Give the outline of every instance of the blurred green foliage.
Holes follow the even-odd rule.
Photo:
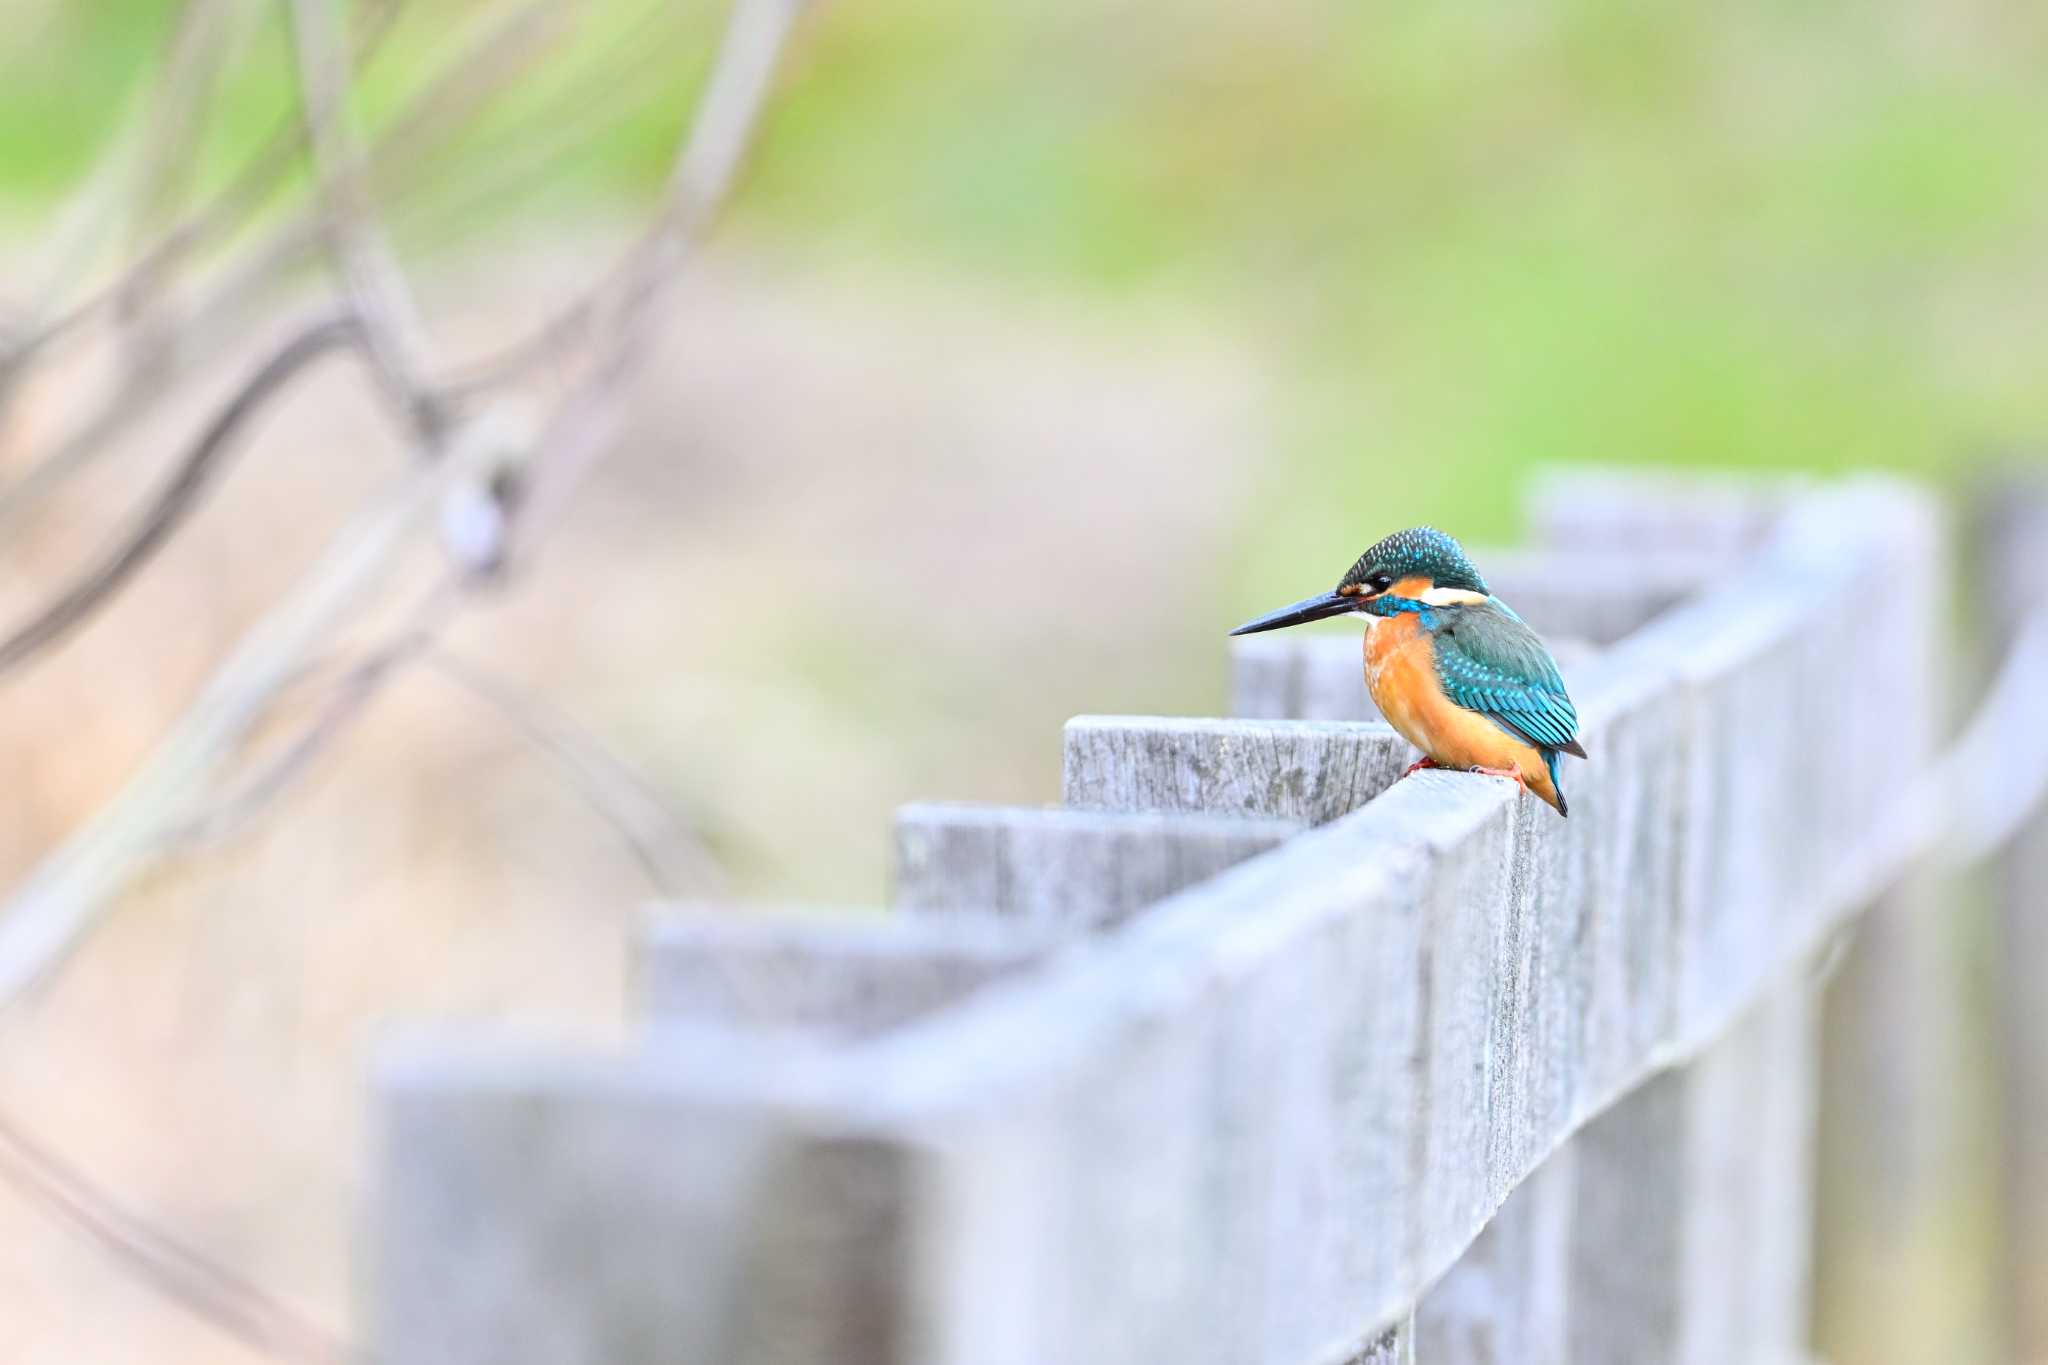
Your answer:
[[[0,190],[16,201],[36,202],[62,192],[89,162],[94,148],[117,118],[135,78],[161,47],[171,8],[161,0],[107,0],[103,3],[61,7],[19,6],[16,13],[0,7],[0,19],[11,33],[0,61],[0,180]]]
[[[814,32],[753,184],[752,210],[869,252],[942,254],[968,267],[1128,297],[1167,292],[1200,299],[1274,356],[1291,419],[1271,514],[1317,533],[1432,517],[1487,535],[1504,528],[1528,462],[1592,458],[1721,465],[1940,467],[1985,445],[2031,439],[2048,417],[2048,137],[2048,10],[2021,4],[1740,3],[1691,7],[1592,0],[1519,6],[1348,4],[1054,5],[1003,10],[886,0],[832,8]]]
[[[1191,0],[1169,7],[1077,0],[997,7],[948,0],[835,0],[810,17],[736,216],[827,255],[987,277],[1213,327],[1243,339],[1274,377],[1279,419],[1265,516],[1291,528],[1289,544],[1345,544],[1399,522],[1430,518],[1483,538],[1508,531],[1521,469],[1537,461],[1585,459],[1824,468],[1864,465],[1940,470],[1976,450],[2034,440],[2048,421],[2048,9],[2018,0],[1736,0],[1713,6],[1582,0],[1497,5]],[[0,189],[18,200],[50,197],[74,177],[167,31],[168,0],[47,4],[0,81]],[[675,99],[630,117],[567,180],[574,193],[644,190],[657,174],[699,68],[674,71]],[[247,62],[224,103],[228,128],[270,127],[287,107],[281,39],[275,62]],[[402,24],[365,97],[371,108],[417,73],[422,60]],[[643,0],[589,0],[592,53],[645,21]]]

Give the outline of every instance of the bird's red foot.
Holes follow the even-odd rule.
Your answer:
[[[1475,765],[1466,770],[1472,773],[1505,778],[1513,781],[1520,787],[1527,790],[1527,784],[1519,770],[1508,768],[1500,768]]]
[[[1431,758],[1426,756],[1411,764],[1404,772],[1403,777],[1409,776],[1420,770],[1435,769],[1440,766]]]

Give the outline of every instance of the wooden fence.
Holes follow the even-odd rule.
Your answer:
[[[2003,1242],[1994,1261],[2002,1270],[1993,1287],[2009,1320],[2010,1359],[2048,1362],[2048,983],[2048,813],[2041,804],[2010,802],[2024,812],[1996,864],[1990,942],[2000,1154],[2003,1166],[1997,1188]],[[1978,496],[1969,538],[1977,553],[1975,580],[1997,590],[1986,594],[1988,635],[1996,653],[2030,642],[2039,657],[2048,658],[2048,478],[2035,474],[2003,478]],[[2048,766],[2048,686],[2017,687],[2037,719],[2033,751],[2004,752],[2008,779],[2020,783]]]
[[[379,1188],[367,1221],[377,1353],[387,1362],[1022,1365],[1336,1365],[1340,1362],[1754,1365],[1804,1360],[1809,1318],[1820,958],[1891,874],[1870,840],[1901,775],[1935,757],[1947,546],[1930,500],[1893,482],[1704,484],[1576,474],[1547,484],[1534,506],[1535,549],[1481,560],[1498,591],[1559,645],[1593,759],[1570,767],[1570,821],[1498,782],[1429,771],[1398,781],[1413,753],[1364,706],[1354,639],[1258,637],[1235,653],[1236,719],[1078,718],[1067,727],[1062,809],[909,808],[898,823],[897,916],[814,917],[668,909],[651,916],[644,955],[645,1044],[627,1055],[538,1054],[487,1041],[414,1040],[389,1047],[379,1067]]]

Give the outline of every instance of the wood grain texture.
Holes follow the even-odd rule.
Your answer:
[[[1196,814],[924,804],[904,807],[897,816],[894,901],[898,909],[911,914],[986,912],[1035,924],[1092,929],[1112,924],[1138,909],[1281,844],[1304,827],[1297,821]]]
[[[1580,1365],[1571,1351],[1570,1330],[1573,1309],[1572,1242],[1578,1173],[1576,1144],[1569,1144],[1545,1161],[1514,1192],[1450,1272],[1424,1298],[1416,1311],[1417,1360],[1425,1365]],[[1601,1312],[1597,1304],[1586,1304],[1584,1311]]]
[[[1036,963],[1073,935],[1106,927],[1153,902],[1282,843],[1303,827],[1295,822],[1198,815],[919,805],[898,813],[897,912],[798,913],[732,905],[660,907],[650,914],[642,940],[639,980],[643,1013],[658,1023],[710,1023],[842,1037],[863,1037],[925,1014],[985,984]]]
[[[1062,799],[1071,807],[1133,811],[1200,812],[1258,816],[1321,824],[1356,809],[1392,785],[1417,754],[1385,724],[1286,724],[1214,719],[1081,716],[1067,722]]]
[[[761,1088],[798,1067],[809,1053],[738,1035],[696,1040],[678,1033],[672,1045],[695,1055],[688,1070],[631,1060],[505,1053],[498,1048],[444,1045],[380,1067],[379,1165],[385,1176],[376,1220],[374,1323],[380,1361],[438,1365],[656,1365],[660,1362],[843,1360],[859,1365],[898,1360],[902,1316],[891,1296],[902,1290],[900,1153],[807,1135],[790,1112],[762,1102]],[[736,1109],[721,1092],[752,1089],[756,1102]],[[793,1355],[792,1341],[822,1354]]]
[[[1576,1139],[1580,1172],[1572,1235],[1572,1272],[1569,1359],[1583,1365],[1712,1365],[1716,1362],[1792,1360],[1805,1344],[1810,1273],[1813,1071],[1819,1045],[1812,993],[1802,986],[1773,993],[1690,1065],[1657,1075],[1591,1123]]]
[[[1412,1325],[1405,1323],[1382,1331],[1360,1351],[1345,1358],[1342,1365],[1416,1365],[1417,1359]]]
[[[1029,966],[1058,944],[1060,935],[985,914],[919,921],[877,912],[799,915],[728,906],[661,906],[651,914],[642,939],[639,976],[642,1012],[655,1023],[691,1022],[844,1037],[866,1036],[931,1011],[990,981]]]

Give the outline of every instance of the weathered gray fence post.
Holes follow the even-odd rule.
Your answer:
[[[893,1269],[907,1255],[915,1179],[899,1151],[866,1145],[858,1131],[808,1124],[795,1100],[818,1054],[811,1043],[679,1030],[657,1052],[628,1058],[538,1055],[479,1044],[409,1048],[380,1067],[379,1197],[369,1230],[376,1248],[373,1323],[376,1360],[423,1365],[655,1365],[659,1362],[893,1362],[914,1318]],[[735,1106],[731,1096],[766,1080],[772,1091],[756,1103]]]
[[[1807,1344],[1812,1198],[1813,1090],[1819,1041],[1813,1000],[1796,983],[1761,1003],[1731,1034],[1690,1065],[1660,1075],[1598,1118],[1575,1140],[1580,1168],[1572,1252],[1574,1306],[1569,1347],[1560,1359],[1576,1365],[1710,1365],[1794,1360]]]
[[[2023,825],[1994,870],[1993,972],[1996,985],[2001,1146],[2003,1159],[2004,1271],[2002,1289],[2010,1312],[2013,1360],[2048,1360],[2048,984],[2048,816],[2036,816]],[[2048,479],[2036,474],[2004,478],[1980,495],[1972,540],[1979,549],[1976,599],[1986,605],[1993,652],[2011,645],[2013,632],[2029,615],[2048,610]]]
[[[1820,1200],[1820,1259],[1816,1293],[1817,1337],[1831,1355],[1863,1365],[1943,1365],[1947,1361],[2003,1359],[1993,1342],[1999,1325],[1989,1300],[1994,1252],[1986,1199],[1991,1181],[1971,1153],[1985,1126],[1971,1101],[1970,993],[1964,965],[1960,891],[1953,880],[1921,870],[1884,895],[1846,946],[1828,993]]]
[[[1573,1349],[1574,1239],[1580,1142],[1574,1139],[1549,1158],[1514,1191],[1454,1269],[1419,1305],[1414,1329],[1417,1364],[1568,1365],[1581,1359]]]
[[[2008,1358],[1998,1311],[1995,1193],[1987,1159],[1980,1039],[1985,1026],[1967,957],[1975,940],[1974,897],[1951,875],[1932,867],[1916,869],[1887,890],[1847,945],[1826,997],[1818,1281],[1816,1289],[1817,1340],[1828,1354],[1863,1365],[1929,1365]],[[1984,527],[1967,539],[2001,562],[1963,599],[1980,605],[1991,631],[2009,631],[2029,606],[2029,583],[2047,582],[2037,561],[2033,580],[2009,552],[2018,543]],[[1917,772],[1936,746],[1960,633],[1936,642],[1930,704],[1906,714],[1883,741],[1901,774]],[[1924,612],[1929,598],[1945,613],[1956,600],[1950,564],[1937,561],[1923,582],[1894,586]],[[2025,523],[2025,498],[2004,502],[2001,525],[2012,532]],[[2024,947],[1998,955],[2009,966]]]

